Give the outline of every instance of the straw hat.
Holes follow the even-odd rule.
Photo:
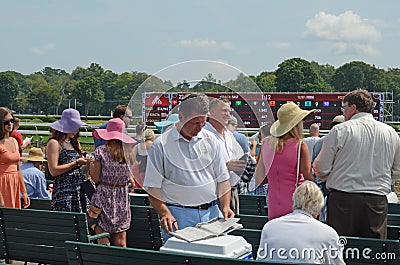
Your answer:
[[[299,108],[297,104],[291,102],[282,105],[278,110],[277,113],[278,120],[273,123],[270,130],[271,135],[275,137],[279,137],[284,135],[290,131],[293,128],[301,121],[307,116],[315,111],[315,109],[309,110],[303,110]]]
[[[345,122],[345,120],[344,115],[338,115],[334,117],[332,121],[333,122],[337,123],[341,123]]]
[[[60,132],[65,133],[72,133],[78,131],[81,126],[86,125],[82,120],[81,120],[79,111],[75,110],[76,109],[68,108],[70,109],[65,109],[62,113],[61,119],[60,120],[50,124],[50,127]]]
[[[36,147],[32,147],[29,151],[28,157],[24,158],[25,161],[43,162],[47,161],[48,160],[44,159],[44,155],[41,149]]]
[[[108,141],[106,140],[111,140],[116,139],[128,144],[136,144],[135,140],[125,133],[126,129],[125,128],[125,123],[119,118],[112,118],[114,119],[110,119],[107,125],[106,129],[95,129],[92,133],[93,137],[97,139],[101,138],[102,139]]]

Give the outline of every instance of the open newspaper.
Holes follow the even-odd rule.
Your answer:
[[[223,218],[215,218],[207,222],[197,224],[196,227],[187,227],[183,229],[174,231],[171,234],[176,237],[184,240],[188,242],[192,242],[200,240],[219,236],[228,233],[232,231],[243,227],[242,225],[237,223],[241,218],[229,218],[225,222]]]

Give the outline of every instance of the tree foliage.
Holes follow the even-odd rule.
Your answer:
[[[280,63],[276,71],[264,72],[250,77],[240,74],[232,80],[223,83],[215,78],[212,72],[208,73],[202,80],[196,83],[184,80],[175,85],[169,80],[162,80],[157,77],[141,72],[126,72],[119,74],[103,69],[98,63],[92,63],[86,68],[78,66],[69,74],[65,70],[46,67],[41,71],[28,75],[24,75],[14,71],[0,72],[0,98],[1,106],[12,108],[19,113],[29,113],[60,114],[62,110],[70,106],[75,107],[84,115],[108,115],[119,104],[127,104],[135,97],[135,104],[141,102],[141,93],[145,91],[206,92],[254,92],[260,89],[264,92],[282,91],[287,92],[322,92],[326,91],[343,92],[361,88],[371,91],[394,91],[394,102],[400,102],[400,68],[395,68],[384,70],[360,61],[349,62],[337,68],[328,64],[320,65],[314,61],[309,61],[299,58],[291,58]],[[395,114],[400,112],[400,108],[395,105]]]

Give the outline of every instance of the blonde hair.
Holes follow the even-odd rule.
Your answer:
[[[144,132],[144,137],[145,141],[150,140],[154,141],[153,140],[155,139],[155,135],[153,131],[154,130],[148,129],[147,128]]]
[[[303,138],[303,125],[301,121],[287,133],[279,137],[269,136],[267,138],[271,149],[275,151],[276,152],[282,152],[285,144],[288,139],[293,138],[299,140]]]
[[[314,216],[318,214],[322,208],[324,204],[324,200],[323,195],[320,189],[314,182],[306,180],[298,187],[296,189],[292,197],[293,202],[292,209],[295,210],[301,210],[309,213]]]

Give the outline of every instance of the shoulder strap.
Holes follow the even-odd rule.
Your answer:
[[[297,163],[296,178],[296,189],[298,186],[298,181],[300,170],[300,156],[301,152],[302,140],[300,140],[298,146],[297,159]]]

